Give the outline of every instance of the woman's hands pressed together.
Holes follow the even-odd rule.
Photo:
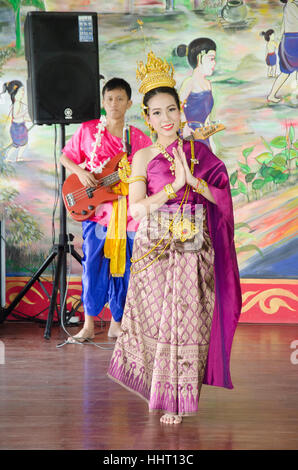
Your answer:
[[[180,190],[185,184],[189,184],[190,186],[195,187],[197,180],[191,173],[190,169],[187,162],[185,153],[179,144],[178,147],[173,149],[173,153],[175,160],[175,180],[172,184],[173,188],[176,192]]]
[[[187,161],[186,156],[180,144],[177,149],[173,148],[173,154],[175,158],[175,181],[171,184],[175,192],[179,191],[185,184],[189,184],[192,188],[196,188],[198,183],[199,179],[193,176],[188,165]],[[205,183],[206,186],[201,194],[212,203],[216,204],[214,197],[207,184]]]

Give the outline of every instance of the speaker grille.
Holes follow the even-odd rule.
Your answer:
[[[100,117],[100,105],[99,74],[97,13],[31,12],[27,14],[25,25],[25,52],[28,65],[28,97],[29,113],[33,122],[39,124],[68,123],[78,123]],[[87,35],[87,41],[81,41],[83,36],[80,27],[82,18],[87,20],[92,27],[91,33]]]
[[[90,96],[94,95],[94,84],[96,77],[93,76],[94,72],[86,61],[79,57],[71,57],[66,54],[62,54],[45,62],[37,74],[37,93],[39,101],[39,106],[50,116],[54,119],[65,119],[64,110],[69,107],[72,111],[72,120],[76,120],[79,116],[94,112],[94,101],[90,100]],[[53,101],[53,94],[55,99]]]

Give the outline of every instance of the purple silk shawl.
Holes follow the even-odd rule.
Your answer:
[[[230,372],[230,357],[233,338],[241,311],[242,301],[239,273],[234,242],[234,222],[232,200],[228,174],[224,163],[211,152],[207,146],[200,142],[194,141],[195,155],[200,164],[195,165],[194,175],[207,181],[210,190],[217,204],[214,204],[191,190],[188,203],[203,203],[207,210],[207,222],[214,250],[215,304],[212,323],[208,356],[204,380],[204,384],[228,388],[233,388]],[[148,185],[147,192],[149,196],[163,189],[163,185],[175,181],[169,170],[170,164],[161,153],[148,163],[147,173]],[[190,167],[191,150],[189,141],[183,141],[183,148]],[[166,206],[179,203],[184,193],[185,187],[177,192],[177,198],[169,201]],[[172,148],[177,146],[177,140],[166,149],[172,155]]]

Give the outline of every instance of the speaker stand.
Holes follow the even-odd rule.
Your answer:
[[[67,253],[74,257],[80,264],[82,263],[81,256],[75,251],[74,247],[71,243],[74,237],[70,234],[66,234],[66,211],[62,196],[62,187],[65,180],[65,167],[60,163],[59,193],[60,215],[60,224],[59,243],[53,245],[52,249],[48,257],[8,307],[1,308],[0,317],[0,324],[9,315],[18,304],[27,292],[40,277],[47,268],[54,260],[57,256],[57,260],[53,282],[53,286],[49,310],[44,333],[44,338],[49,339],[51,335],[51,329],[54,315],[54,311],[57,304],[57,296],[60,282],[60,313],[57,308],[58,317],[62,323],[66,323],[66,287],[67,265]],[[65,145],[65,124],[60,124],[61,128],[60,139],[60,144],[61,152]],[[72,312],[69,313],[68,319],[72,316]]]

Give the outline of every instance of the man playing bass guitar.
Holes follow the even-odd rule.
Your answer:
[[[94,319],[108,302],[112,317],[108,337],[117,337],[120,332],[120,327],[129,279],[133,240],[138,225],[130,215],[128,209],[128,185],[121,181],[113,187],[113,191],[119,193],[119,198],[111,202],[106,202],[98,207],[94,215],[82,223],[83,249],[82,299],[85,319],[83,327],[79,333],[69,338],[68,342],[83,342],[94,338]],[[142,131],[132,126],[125,128],[125,113],[132,106],[131,95],[131,87],[126,81],[120,78],[113,78],[105,84],[102,91],[103,98],[102,105],[107,115],[98,119],[82,123],[63,149],[60,161],[70,173],[75,173],[84,187],[96,188],[98,181],[93,174],[101,171],[110,160],[121,152],[127,152],[127,159],[130,164],[135,151],[153,144],[150,139]]]

